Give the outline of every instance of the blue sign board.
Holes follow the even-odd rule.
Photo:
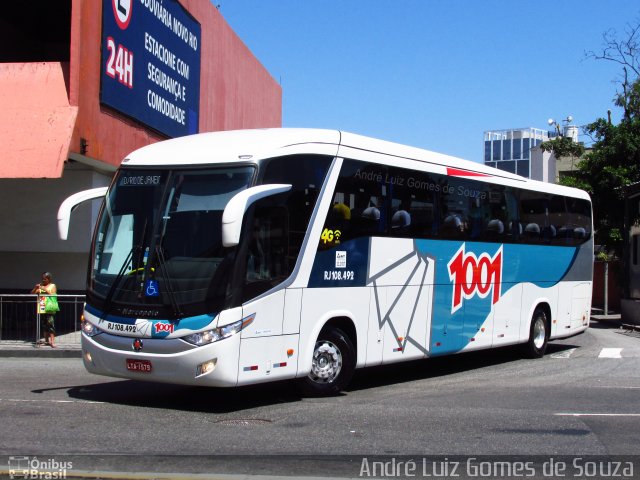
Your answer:
[[[121,112],[170,137],[181,136],[198,132],[200,91],[201,25],[175,0],[103,0],[102,17],[103,21],[102,34],[101,85],[100,102]]]

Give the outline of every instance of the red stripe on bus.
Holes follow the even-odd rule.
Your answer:
[[[472,177],[487,177],[492,176],[487,174],[460,169],[447,167],[447,176]]]

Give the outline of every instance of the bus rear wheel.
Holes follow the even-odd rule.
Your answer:
[[[329,326],[322,330],[315,344],[313,354],[311,369],[307,377],[300,380],[300,387],[304,395],[313,396],[326,396],[338,394],[347,386],[352,377],[355,370],[356,359],[354,347],[348,336],[341,330],[335,327]]]
[[[524,353],[529,358],[539,358],[543,356],[547,347],[549,335],[549,323],[545,311],[538,307],[534,312],[531,323],[529,339],[524,346]]]

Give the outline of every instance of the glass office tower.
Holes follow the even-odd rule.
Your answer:
[[[549,139],[549,132],[543,129],[529,128],[484,131],[484,163],[489,166],[520,175],[524,177],[531,178],[531,150],[532,148]]]

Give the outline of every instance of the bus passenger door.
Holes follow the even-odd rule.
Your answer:
[[[254,216],[248,215],[245,224],[245,235],[240,256],[244,259],[245,265],[242,283],[242,318],[248,323],[242,332],[239,372],[238,378],[240,383],[252,383],[278,378],[294,377],[297,369],[297,357],[286,353],[292,351],[297,352],[298,347],[297,334],[283,335],[283,320],[286,307],[287,292],[286,288],[278,288],[287,277],[291,269],[289,263],[291,259],[287,256],[289,234],[287,210],[279,205],[269,205],[273,197],[256,203]],[[292,293],[289,310],[294,309],[299,302],[299,297]],[[288,333],[293,329],[287,325]]]
[[[286,353],[288,347],[283,344],[282,323],[285,301],[285,288],[271,294],[247,303],[242,308],[242,318],[247,324],[241,333],[240,356],[238,379],[240,384],[253,383],[267,380],[267,378],[277,378],[285,372],[285,368],[274,369],[274,365],[288,361]],[[298,364],[290,365],[294,374]],[[297,350],[297,339],[295,346]]]

